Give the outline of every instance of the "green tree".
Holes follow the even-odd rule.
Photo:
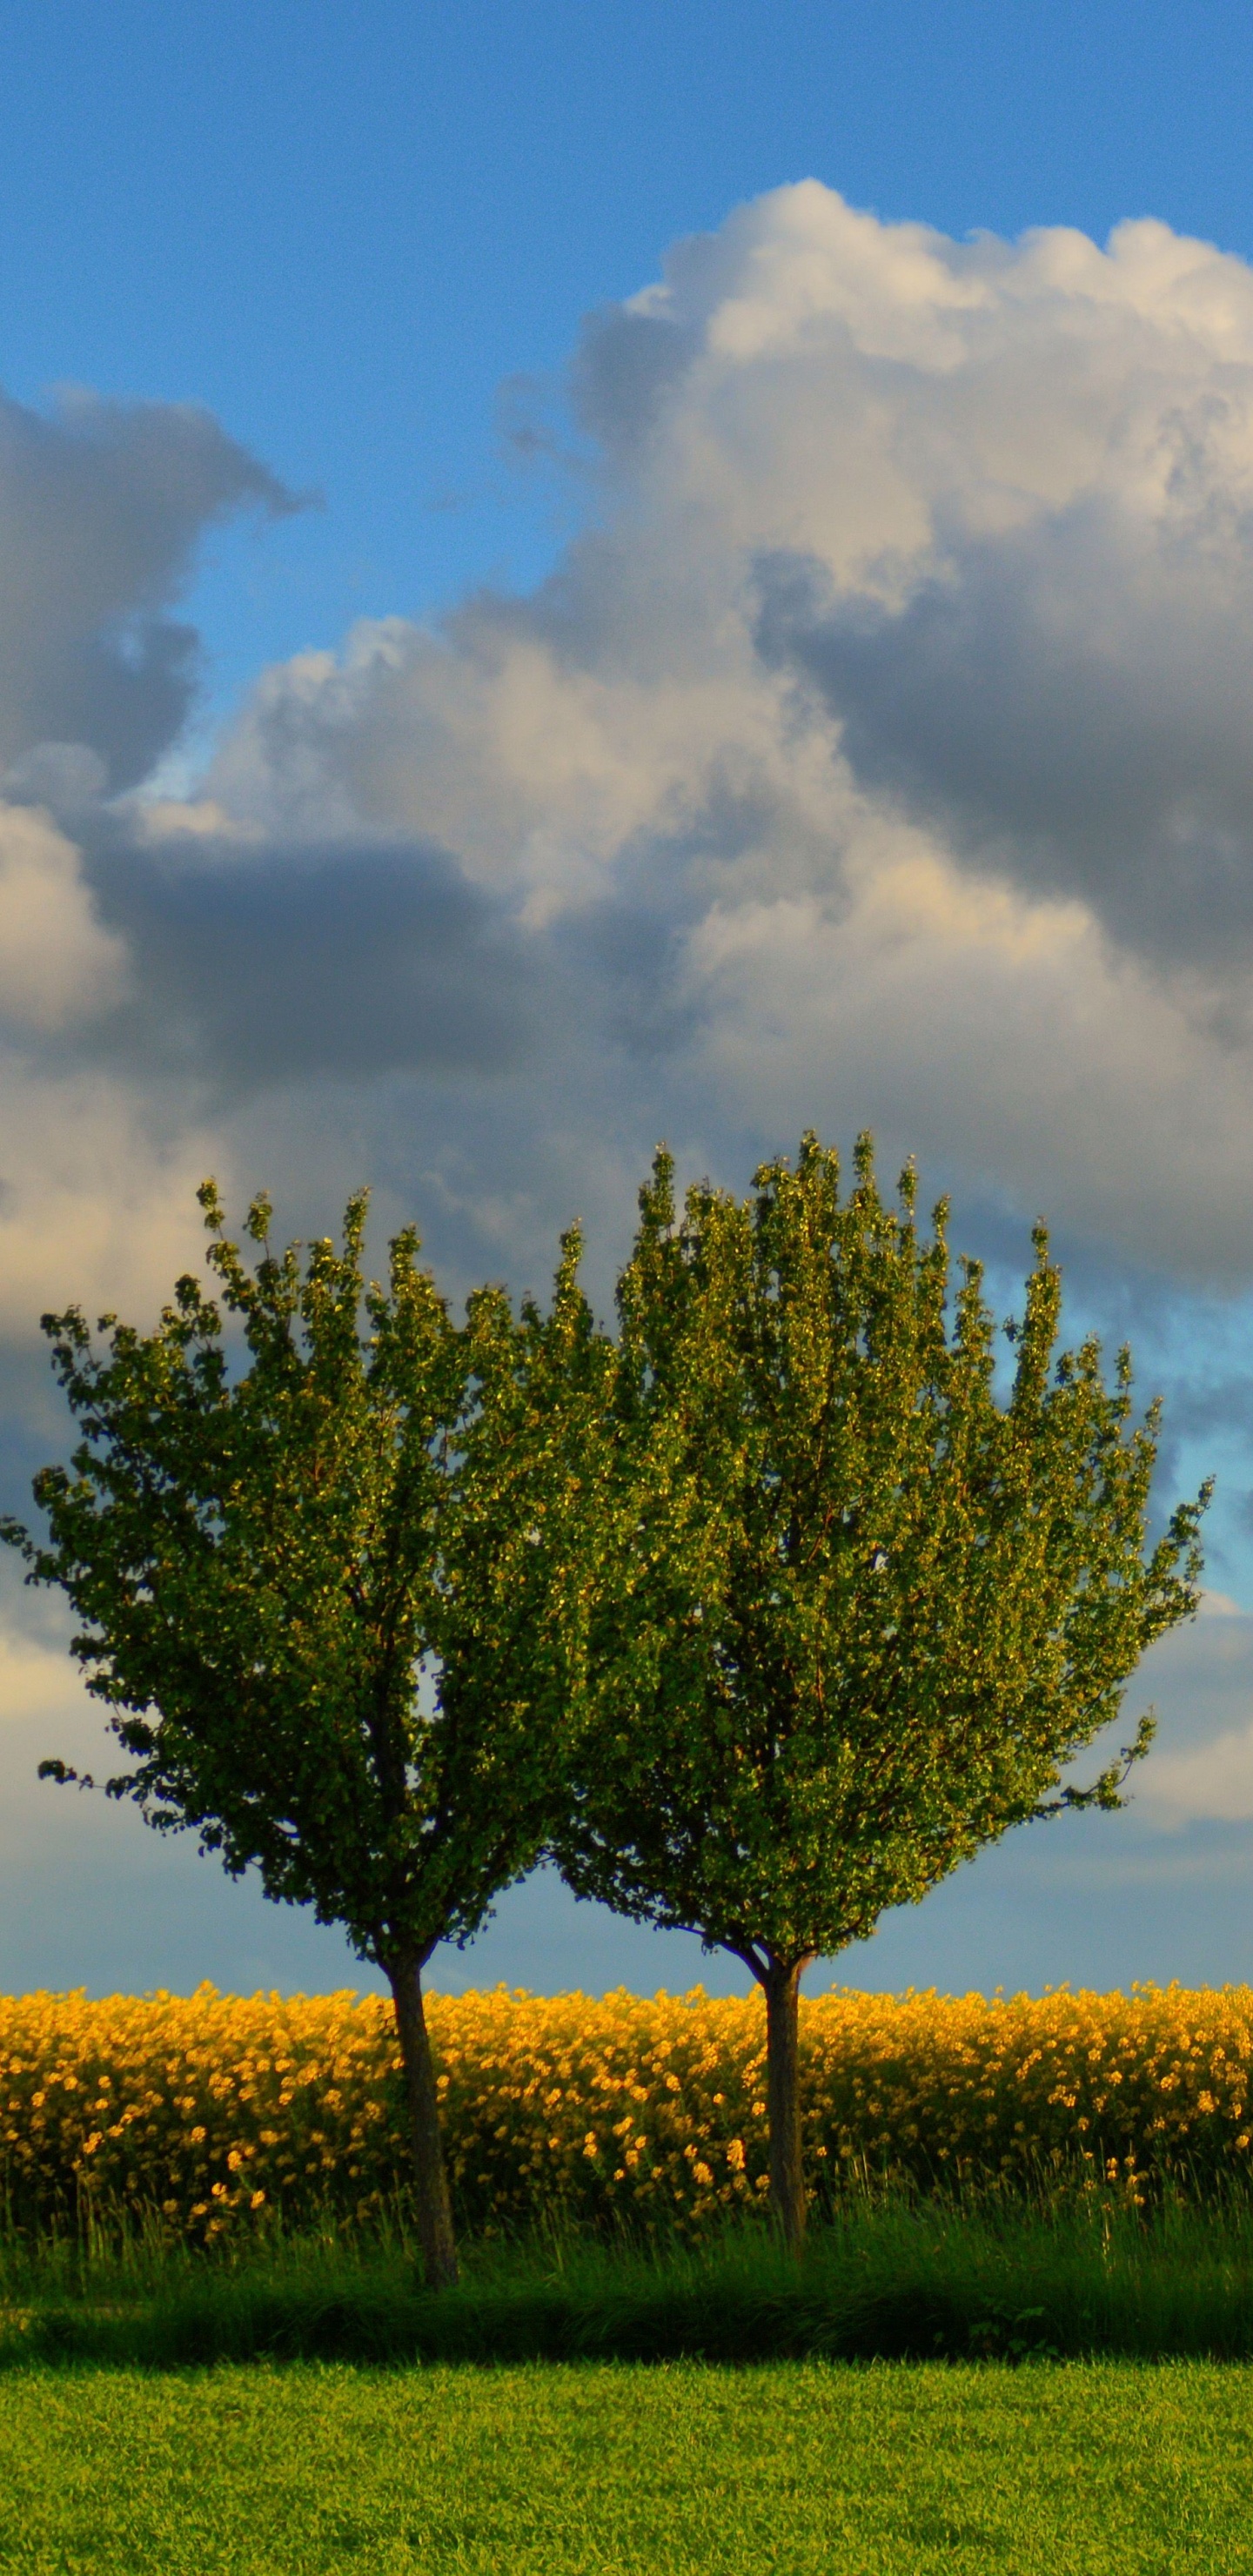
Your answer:
[[[807,1134],[794,1171],[783,1158],[760,1168],[748,1203],[701,1184],[676,1220],[670,1157],[658,1154],[633,1253],[620,1282],[609,1523],[590,1657],[592,1712],[556,1857],[572,1887],[636,1918],[692,1930],[744,1961],[766,1996],[772,2201],[790,2243],[804,2231],[797,1994],[804,1966],[869,1934],[884,1908],[918,1900],[960,1862],[1022,1820],[1080,1805],[1117,1806],[1127,1763],[1146,1751],[1152,1726],[1087,1790],[1061,1786],[1063,1768],[1118,1712],[1126,1679],[1150,1642],[1195,1608],[1201,1494],[1146,1556],[1145,1527],[1159,1410],[1132,1426],[1128,1354],[1107,1391],[1095,1343],[1053,1360],[1061,1286],[1039,1230],[1007,1401],[994,1390],[994,1324],[971,1261],[952,1296],[943,1205],[928,1241],[916,1231],[911,1173],[894,1212],[878,1195],[870,1139],[859,1142],[853,1188],[841,1199],[838,1157]]]
[[[33,1481],[49,1534],[40,1541],[10,1520],[2,1533],[26,1558],[29,1581],[63,1587],[82,1625],[73,1647],[132,1765],[105,1785],[161,1830],[191,1827],[233,1876],[254,1865],[270,1898],[310,1905],[386,1975],[394,2000],[411,2131],[421,2245],[430,2282],[456,2278],[456,2257],[421,1974],[438,1942],[472,1936],[497,1892],[532,1864],[554,1822],[577,1688],[590,1521],[580,1512],[581,1424],[601,1353],[576,1282],[577,1240],[566,1237],[549,1315],[528,1304],[516,1320],[503,1291],[478,1291],[457,1328],[405,1230],[391,1245],[389,1286],[365,1285],[361,1265],[366,1196],[349,1202],[341,1251],[328,1240],[272,1254],[264,1198],[248,1211],[254,1259],[225,1237],[216,1188],[201,1189],[221,1304],[185,1276],[151,1335],[102,1317],[100,1352],[78,1308],[42,1319],[81,1438],[70,1467],[48,1466]],[[73,1779],[62,1762],[40,1771]]]

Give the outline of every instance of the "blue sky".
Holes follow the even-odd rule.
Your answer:
[[[859,1982],[982,1985],[1253,1975],[1253,984],[1253,543],[1253,22],[1237,7],[609,6],[82,6],[5,6],[5,147],[0,159],[0,1320],[5,1503],[64,1439],[33,1318],[73,1296],[145,1316],[196,1248],[190,1186],[213,1166],[236,1199],[264,1179],[292,1230],[325,1229],[363,1176],[386,1224],[416,1213],[442,1280],[542,1286],[560,1224],[581,1212],[602,1303],[654,1137],[734,1186],[811,1119],[842,1142],[867,1121],[942,1187],[1008,1305],[1042,1211],[1066,1259],[1072,1326],[1127,1336],[1167,1407],[1160,1504],[1217,1469],[1207,1614],[1131,1695],[1159,1699],[1163,1741],[1132,1812],[1017,1835],[830,1972]],[[87,1741],[55,1617],[8,1587],[0,1671],[0,1983],[327,1985],[356,1975],[343,1947],[110,1810],[32,1787],[37,1755]],[[545,1985],[718,1981],[694,1946],[616,1927],[541,1882],[510,1896],[481,1944],[442,1973]]]
[[[267,662],[313,641],[334,642],[357,614],[422,614],[478,578],[526,584],[546,564],[578,498],[512,465],[499,437],[502,391],[518,379],[560,380],[582,316],[649,280],[666,245],[782,182],[817,175],[858,205],[956,234],[1073,223],[1100,241],[1122,216],[1147,213],[1246,255],[1253,251],[1253,179],[1246,146],[1253,87],[1253,24],[1239,6],[862,5],[633,3],[530,6],[467,0],[448,10],[381,0],[350,16],[318,0],[109,7],[18,0],[5,8],[5,149],[0,173],[6,386],[26,402],[65,382],[164,400],[200,400],[295,489],[321,491],[326,505],[266,539],[216,539],[192,600],[222,704]]]

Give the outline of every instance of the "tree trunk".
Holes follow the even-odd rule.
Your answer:
[[[408,2108],[416,2185],[418,2227],[427,2287],[438,2288],[454,2284],[459,2276],[443,2147],[436,2083],[422,1996],[420,1960],[414,1953],[383,1962],[392,1990]]]
[[[798,2047],[799,1985],[804,1961],[786,1966],[770,1958],[764,1982],[767,2017],[767,2101],[768,2105],[771,2203],[789,2251],[800,2252],[806,2225],[806,2198],[803,2171]]]

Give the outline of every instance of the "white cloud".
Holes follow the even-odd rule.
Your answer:
[[[1253,1819],[1253,1715],[1243,1727],[1234,1728],[1188,1754],[1159,1753],[1146,1777],[1143,1794],[1172,1824],[1198,1818],[1236,1821]]]
[[[83,879],[80,853],[39,810],[0,806],[0,1018],[36,1030],[56,1030],[75,1020],[91,1020],[116,1007],[126,996],[129,979],[125,942],[102,927]]]
[[[1253,1819],[1253,1617],[1221,1592],[1205,1591],[1197,1619],[1176,1630],[1152,1649],[1134,1679],[1132,1706],[1154,1705],[1160,1727],[1153,1751],[1132,1777],[1135,1805],[1148,1822],[1169,1828],[1202,1819],[1232,1822]]]
[[[576,396],[605,456],[599,520],[531,599],[474,598],[434,633],[392,619],[266,675],[214,767],[209,792],[242,825],[337,846],[346,871],[361,833],[435,845],[516,924],[533,973],[575,957],[579,1003],[554,1001],[530,1073],[537,1125],[551,1118],[551,1081],[599,1100],[590,1055],[619,1046],[641,1136],[657,1114],[660,1047],[670,1111],[716,1168],[730,1138],[776,1144],[810,1118],[841,1133],[872,1119],[891,1154],[914,1146],[957,1182],[1070,1225],[1100,1247],[1194,1278],[1241,1276],[1253,1248],[1253,894],[1253,270],[1155,222],[1121,226],[1104,251],[1071,231],[958,244],[919,226],[884,226],[809,182],[766,197],[671,255],[663,281],[593,323],[575,371]]]
[[[812,1120],[836,1136],[873,1123],[889,1162],[914,1149],[926,1177],[1185,1279],[1241,1280],[1253,1255],[1253,1021],[1243,925],[1253,925],[1253,840],[1244,843],[1253,571],[1253,270],[1153,223],[1123,226],[1104,250],[1069,231],[957,244],[919,226],[883,226],[812,182],[768,196],[672,254],[662,280],[592,323],[574,368],[573,393],[603,457],[595,519],[531,598],[477,595],[432,631],[389,618],[263,675],[195,799],[107,800],[102,733],[24,751],[0,863],[0,1092],[9,1198],[0,1197],[0,1314],[7,1325],[69,1295],[126,1305],[194,1238],[189,1188],[209,1162],[286,1191],[296,1221],[330,1222],[326,1193],[373,1176],[389,1209],[426,1212],[438,1260],[540,1281],[558,1224],[579,1210],[609,1243],[655,1136],[731,1181]],[[24,566],[53,543],[31,459],[61,476],[76,534],[53,583],[57,646],[160,613],[213,511],[283,496],[202,417],[96,412],[41,426],[8,415],[12,541]],[[125,501],[154,524],[125,554],[104,542]],[[0,735],[22,712],[0,650]],[[892,692],[911,710],[906,762]]]
[[[31,1068],[14,1049],[0,1051],[0,1340],[29,1344],[41,1313],[79,1302],[92,1318],[107,1308],[151,1323],[180,1273],[203,1265],[204,1235],[193,1191],[208,1171],[216,1169],[229,1187],[230,1153],[222,1138],[191,1122],[168,1134],[131,1086],[91,1071],[56,1074]]]
[[[25,1726],[28,1721],[69,1716],[77,1725],[88,1716],[99,1734],[104,1712],[88,1699],[78,1665],[70,1657],[64,1645],[53,1647],[25,1634],[0,1628],[0,1729]]]

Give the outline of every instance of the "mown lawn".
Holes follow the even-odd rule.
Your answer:
[[[915,2576],[915,2571],[1006,2571],[1006,2576],[1219,2576],[1253,2567],[1253,2369],[1243,2365],[1096,2362],[1023,2366],[783,2364],[728,2371],[692,2363],[364,2371],[344,2364],[238,2365],[167,2375],[57,2367],[10,2373],[0,2385],[0,2566],[67,2576],[73,2571],[143,2571],[143,2576],[300,2576],[346,2568],[455,2576],[750,2576]]]

